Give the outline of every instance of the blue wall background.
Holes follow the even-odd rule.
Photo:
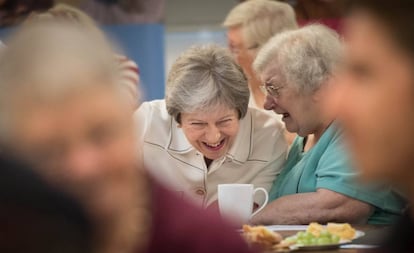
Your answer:
[[[164,26],[161,24],[130,24],[126,25],[112,25],[103,27],[104,31],[113,39],[128,57],[138,63],[140,69],[141,89],[143,90],[142,99],[147,100],[160,99],[164,97],[165,84],[164,41]],[[12,29],[0,29],[0,39],[4,40],[6,36],[10,33]]]
[[[165,71],[164,54],[164,26],[160,24],[132,24],[128,25],[115,25],[102,27],[119,45],[127,56],[137,62],[140,68],[141,88],[144,90],[143,99],[146,100],[160,99],[164,97],[165,83],[165,79],[164,75]]]

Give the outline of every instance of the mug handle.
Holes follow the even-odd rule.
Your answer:
[[[267,192],[264,188],[260,187],[259,187],[255,189],[254,188],[253,197],[258,191],[262,191],[265,195],[265,200],[263,204],[250,216],[252,217],[262,210],[266,205],[268,203],[269,197]]]

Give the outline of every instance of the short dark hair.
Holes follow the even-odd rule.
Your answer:
[[[363,11],[372,15],[382,23],[401,48],[409,53],[414,60],[414,14],[414,1],[410,0],[351,0],[350,9],[351,13],[355,11]]]

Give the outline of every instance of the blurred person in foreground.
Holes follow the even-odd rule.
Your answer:
[[[103,31],[98,26],[92,18],[85,13],[78,9],[65,4],[58,4],[43,12],[34,12],[27,18],[25,22],[33,22],[50,19],[51,20],[64,21],[71,22],[80,26],[89,32],[96,33],[97,36],[104,36]],[[113,60],[117,63],[121,76],[119,83],[123,88],[131,105],[135,110],[139,105],[139,96],[138,91],[140,83],[139,72],[138,66],[135,62],[124,55],[115,52]]]
[[[139,124],[139,136],[143,146],[144,163],[154,176],[173,189],[200,206],[217,207],[217,184],[232,183],[253,184],[257,187],[262,187],[269,191],[273,181],[281,169],[286,157],[287,146],[283,134],[283,126],[278,120],[255,108],[248,108],[249,92],[246,79],[241,69],[227,50],[216,45],[195,46],[183,53],[174,63],[168,76],[165,100],[156,100],[143,103],[135,115]],[[256,199],[256,203],[262,204],[264,195]]]
[[[342,57],[342,44],[335,32],[322,25],[312,25],[293,31],[284,32],[272,38],[259,52],[254,65],[260,76],[267,94],[265,108],[282,115],[287,130],[298,134],[292,145],[285,165],[281,173],[275,181],[270,192],[270,203],[251,220],[253,224],[307,224],[311,222],[325,223],[330,222],[367,223],[374,224],[390,224],[401,214],[402,201],[390,191],[389,187],[361,185],[357,180],[357,173],[351,165],[348,156],[343,147],[342,132],[337,126],[335,113],[326,112],[325,100],[329,98],[329,90],[336,85],[330,80]]]
[[[94,252],[122,252],[126,253],[147,252],[249,252],[239,235],[218,220],[216,216],[199,210],[184,202],[149,178],[145,172],[139,159],[139,151],[135,134],[136,129],[131,115],[132,109],[119,82],[120,74],[113,59],[113,49],[102,36],[98,36],[69,21],[47,20],[24,25],[7,41],[7,48],[0,53],[0,141],[4,149],[32,164],[46,181],[71,194],[78,199],[91,218],[94,228]]]
[[[337,81],[339,85],[331,102],[331,107],[338,111],[352,155],[364,179],[391,183],[405,194],[410,204],[414,204],[414,153],[413,149],[414,137],[414,31],[413,21],[414,2],[410,0],[359,0],[353,2],[352,12],[345,25],[345,36],[347,44],[347,50],[344,67],[340,73]],[[410,206],[401,221],[391,235],[383,252],[414,252],[412,237],[414,230],[414,212]]]

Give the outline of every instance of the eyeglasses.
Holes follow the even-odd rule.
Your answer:
[[[261,91],[267,96],[268,95],[274,97],[279,97],[280,95],[280,89],[284,88],[282,86],[278,86],[276,87],[271,84],[267,83],[264,83],[266,84],[260,86]]]

